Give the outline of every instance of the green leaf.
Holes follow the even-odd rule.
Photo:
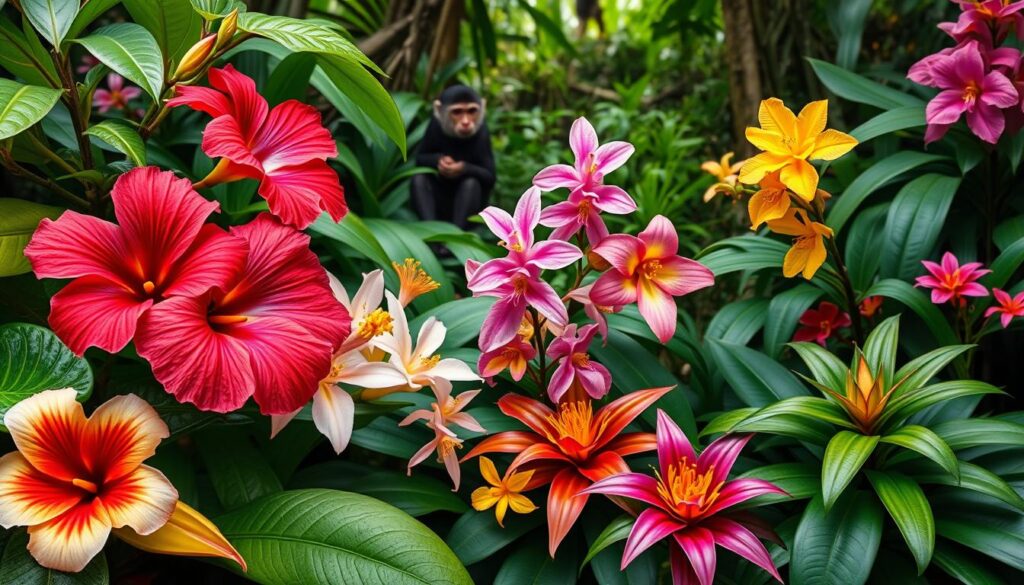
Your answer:
[[[262,93],[271,107],[290,99],[295,99],[301,101],[305,99],[311,76],[316,67],[316,60],[314,55],[307,53],[293,53],[282,60],[276,65]]]
[[[815,465],[804,463],[779,463],[756,468],[745,472],[737,477],[742,478],[754,478],[763,480],[773,484],[785,491],[789,495],[773,494],[758,497],[755,501],[765,504],[786,501],[812,498],[820,492],[821,485],[819,468]]]
[[[946,542],[940,541],[934,552],[933,560],[936,565],[948,574],[963,583],[974,585],[1004,585],[1004,581],[989,570],[984,564],[980,563],[952,545]]]
[[[530,15],[534,22],[538,31],[543,31],[550,36],[570,55],[575,56],[579,54],[577,48],[566,36],[561,23],[557,22],[547,14],[532,5],[525,0],[518,0],[518,5]]]
[[[591,544],[583,561],[580,566],[580,571],[599,553],[614,543],[625,540],[628,536],[635,521],[633,517],[624,515],[615,519],[604,528]]]
[[[35,325],[20,323],[12,323],[0,326],[0,429],[7,431],[1,420],[9,408],[18,402],[44,390],[75,388],[79,402],[87,399],[92,392],[93,374],[86,359],[75,356],[57,337],[52,331]]]
[[[5,48],[0,53],[0,65],[15,76],[24,80],[30,84],[54,87],[60,87],[61,84],[53,62],[32,30],[28,29],[31,39],[4,15],[0,13],[0,44]]]
[[[402,472],[370,468],[345,461],[329,461],[301,469],[291,480],[289,488],[325,488],[360,493],[386,502],[415,517],[439,511],[444,511],[462,514],[468,510],[466,503],[451,491],[451,486],[431,477],[422,474],[409,476]]]
[[[909,425],[881,438],[882,443],[897,445],[918,453],[938,464],[955,478],[959,480],[960,472],[956,456],[950,446],[931,430],[919,425]]]
[[[202,19],[191,6],[189,0],[122,0],[125,6],[134,21],[149,31],[155,39],[163,56],[163,64],[167,67],[176,62],[200,39],[202,32]]]
[[[993,271],[982,278],[982,283],[991,288],[1004,288],[1024,261],[1024,238],[1020,238],[1007,246],[989,267]],[[975,310],[979,315],[983,308],[981,303]]]
[[[0,198],[0,278],[31,272],[31,265],[23,253],[35,230],[43,218],[55,219],[62,213],[62,209],[19,199]]]
[[[23,13],[32,25],[53,47],[58,48],[68,32],[79,11],[79,0],[22,0],[21,5]]]
[[[1024,571],[1024,539],[1019,532],[996,525],[990,525],[970,522],[966,520],[959,520],[940,518],[936,523],[936,530],[939,535],[980,552],[998,561],[1006,564],[1020,571]]]
[[[506,558],[494,579],[494,585],[519,585],[527,583],[556,585],[560,584],[573,585],[577,582],[576,557],[574,548],[568,547],[554,558],[549,555],[545,539],[536,539],[519,548]]]
[[[133,23],[115,23],[98,29],[92,35],[75,41],[81,44],[100,61],[129,80],[137,84],[155,100],[159,100],[163,89],[164,75],[164,65],[157,41],[149,31],[141,25]]]
[[[876,326],[866,339],[863,350],[864,356],[875,376],[882,374],[886,390],[895,384],[894,371],[899,339],[899,314],[884,320]]]
[[[378,73],[384,73],[348,39],[336,30],[311,21],[282,16],[270,15],[254,12],[248,12],[238,15],[238,30],[273,40],[293,52],[309,52],[336,56],[350,63],[363,65]]]
[[[824,398],[809,396],[796,396],[778,401],[763,408],[735,426],[732,430],[740,432],[747,430],[756,423],[768,419],[772,419],[780,415],[790,415],[815,419],[848,428],[854,428],[844,410],[837,404]]]
[[[66,35],[70,38],[75,38],[89,25],[116,5],[122,0],[90,0],[82,6]]]
[[[917,106],[922,105],[922,100],[903,92],[875,82],[827,62],[809,58],[808,60],[817,76],[828,90],[840,97],[855,102],[873,106],[886,110],[902,107]]]
[[[128,157],[136,167],[146,166],[145,144],[135,128],[125,121],[112,119],[103,121],[87,129],[84,134],[92,135],[113,147]]]
[[[836,198],[827,216],[827,224],[835,230],[840,231],[845,224],[854,214],[865,199],[879,189],[904,173],[928,163],[942,160],[946,157],[913,151],[900,151],[877,162],[857,177],[844,191],[841,197]]]
[[[920,483],[926,483],[946,485],[959,487],[990,496],[1008,504],[1024,512],[1024,499],[1004,480],[997,475],[977,465],[964,461],[959,461],[960,475],[959,481],[947,474],[914,474],[915,479]]]
[[[783,398],[808,394],[805,387],[787,370],[776,361],[761,353],[744,346],[709,339],[704,343],[726,381],[743,403],[752,406],[765,406]]]
[[[801,283],[793,288],[776,295],[772,299],[768,307],[764,329],[764,349],[766,354],[777,359],[785,343],[791,339],[800,318],[822,294],[821,289],[805,283]]]
[[[848,273],[855,290],[864,290],[872,284],[879,267],[881,259],[877,252],[881,247],[884,236],[885,221],[888,211],[889,203],[882,203],[858,212],[846,235],[844,251]]]
[[[767,238],[755,236],[740,236],[727,239],[716,243],[702,251],[697,257],[717,277],[736,271],[758,270],[766,268],[780,268],[789,246],[781,242]]]
[[[849,368],[833,354],[815,343],[811,342],[791,342],[788,347],[793,348],[805,363],[816,381],[822,385],[831,389],[845,396],[846,377],[849,372]]]
[[[993,418],[970,418],[961,420],[954,420],[936,424],[932,429],[934,433],[943,439],[951,449],[957,450],[984,445],[1002,445],[1017,446],[1024,445],[1024,425],[1012,421]]]
[[[24,85],[14,81],[0,78],[0,140],[14,136],[27,129],[43,118],[53,107],[61,96],[61,91],[37,86]]]
[[[700,431],[699,436],[702,437],[709,435],[727,432],[742,422],[753,414],[761,409],[757,407],[745,407],[727,411],[716,416]]]
[[[815,497],[808,505],[801,519],[793,541],[790,574],[790,584],[795,585],[828,584],[861,585],[867,580],[877,554],[882,534],[882,511],[876,499],[869,493],[858,491],[840,500],[830,511],[826,511],[820,496]]]
[[[705,330],[705,337],[742,345],[746,345],[761,328],[766,323],[768,303],[765,299],[745,299],[727,304],[717,312]]]
[[[881,257],[880,274],[884,277],[895,277],[907,279],[923,272],[921,259],[928,257],[936,243],[954,196],[960,184],[960,177],[951,177],[935,174],[927,174],[911,180],[897,194],[888,211]]]
[[[822,464],[822,491],[825,509],[829,510],[852,480],[874,450],[879,440],[878,436],[867,436],[851,431],[841,431],[832,438],[826,448]]]
[[[412,258],[421,262],[421,268],[429,274],[441,287],[414,300],[412,305],[421,311],[435,307],[454,298],[454,289],[447,273],[429,247],[412,233],[402,222],[391,220],[373,218],[364,220],[367,228],[376,236],[378,241],[385,251],[389,261],[385,267],[386,279],[396,279],[395,272],[390,261],[396,261],[401,264],[406,258]],[[391,290],[399,290],[396,285]]]
[[[191,4],[195,11],[201,15],[204,19],[212,21],[225,16],[237,8],[241,12],[246,12],[246,5],[239,0],[191,0]]]
[[[493,510],[481,512],[470,510],[461,516],[452,527],[445,540],[463,564],[471,565],[489,557],[531,530],[545,523],[544,515],[538,511],[526,515],[510,514],[506,516],[504,529],[498,525]]]
[[[429,529],[397,508],[363,495],[332,490],[311,489],[280,492],[263,498],[218,518],[214,522],[248,562],[246,577],[260,583],[303,583],[330,582],[393,585],[416,584],[471,584],[471,579],[450,549]]]
[[[267,461],[251,442],[243,429],[219,428],[209,428],[196,436],[199,451],[219,500],[226,510],[231,510],[249,504],[268,494],[280,493],[283,488],[280,481]]]
[[[904,475],[894,472],[882,472],[867,470],[867,476],[877,494],[896,524],[915,559],[918,571],[921,575],[930,563],[935,543],[935,525],[931,508],[923,492],[916,482]]]
[[[956,380],[943,382],[921,388],[912,392],[905,393],[888,404],[878,421],[878,428],[884,428],[905,419],[922,410],[932,405],[962,397],[986,394],[1004,394],[998,388],[984,382],[972,380]]]
[[[917,105],[896,108],[882,113],[862,124],[849,133],[862,144],[874,138],[904,129],[922,127],[926,125],[924,105]]]
[[[904,281],[897,279],[887,279],[877,283],[866,292],[864,296],[873,296],[878,295],[901,302],[917,314],[928,327],[936,339],[938,345],[943,346],[958,345],[958,338],[937,306],[933,304],[925,293]]]
[[[434,317],[446,326],[446,333],[442,348],[455,348],[460,347],[476,338],[480,333],[484,319],[494,303],[494,297],[466,297],[444,303],[422,313],[410,322],[410,331],[418,331],[429,317]]]
[[[352,248],[384,269],[386,275],[392,271],[388,254],[374,235],[359,216],[350,211],[340,222],[335,223],[325,212],[308,228],[313,232],[339,242]]]
[[[916,390],[925,385],[949,363],[974,346],[970,345],[953,345],[933,350],[908,362],[894,374],[893,381],[902,381],[902,385],[893,392],[893,399],[911,391]]]
[[[107,585],[109,578],[108,567],[105,556],[101,550],[80,572],[71,573],[48,569],[39,565],[27,550],[29,536],[25,530],[19,529],[12,532],[4,547],[0,567],[0,583],[7,585]]]
[[[396,144],[404,155],[407,147],[405,127],[397,107],[393,99],[376,78],[357,63],[334,55],[320,54],[317,58],[319,68],[335,87],[339,90],[363,113],[385,132],[388,137]]]

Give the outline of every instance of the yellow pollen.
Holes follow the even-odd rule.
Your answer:
[[[361,322],[358,329],[358,335],[366,340],[383,334],[392,332],[393,328],[393,320],[388,312],[378,308],[366,316]]]
[[[420,358],[420,365],[421,369],[430,369],[437,365],[440,360],[440,355],[436,354],[430,357]]]
[[[400,265],[396,262],[392,262],[392,266],[399,276],[400,284],[399,302],[403,307],[420,295],[433,291],[440,287],[439,283],[430,277],[425,271],[420,268],[421,263],[413,258],[406,258],[404,264]]]
[[[714,478],[714,465],[710,466],[704,473],[698,473],[696,464],[690,464],[684,456],[678,463],[670,465],[665,477],[656,472],[658,481],[657,490],[662,499],[677,507],[684,506],[695,506],[697,510],[679,510],[694,514],[706,510],[719,496],[719,490],[724,485],[724,481],[712,486],[712,482]]]
[[[578,352],[573,354],[571,358],[574,366],[579,367],[585,367],[589,366],[589,353]]]
[[[547,419],[559,434],[559,438],[571,438],[575,440],[581,445],[587,446],[592,442],[594,431],[592,426],[593,418],[592,406],[589,400],[562,402],[556,415],[548,415]]]
[[[525,277],[521,275],[513,276],[514,294],[519,295],[524,295],[528,287],[528,281]]]
[[[440,439],[438,446],[438,451],[441,458],[452,453],[456,450],[462,448],[462,441],[458,439],[445,436]]]
[[[584,199],[579,205],[577,213],[579,223],[585,223],[590,214],[591,203],[589,199]]]
[[[661,268],[661,264],[659,260],[655,259],[651,259],[644,262],[642,266],[642,270],[646,278],[651,279],[656,278],[658,272]]]
[[[98,493],[98,486],[94,483],[90,481],[77,478],[72,479],[72,484],[93,494]]]
[[[980,93],[980,88],[974,81],[970,81],[964,89],[962,96],[963,101],[966,103],[972,103],[976,100]]]
[[[214,315],[209,317],[209,321],[214,324],[223,325],[242,323],[247,321],[247,317],[240,315]]]
[[[143,283],[142,287],[146,294],[152,294],[156,287],[152,281],[147,280]]]

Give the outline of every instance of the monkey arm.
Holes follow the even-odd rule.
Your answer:
[[[463,172],[464,176],[470,176],[476,178],[485,189],[491,189],[494,185],[496,181],[496,169],[489,132],[485,126],[477,135],[478,147],[475,151],[480,153],[479,159],[474,162],[465,161]]]
[[[415,159],[417,165],[430,168],[437,169],[440,159],[447,154],[441,150],[444,145],[444,136],[435,119],[431,119],[426,132],[418,150]]]

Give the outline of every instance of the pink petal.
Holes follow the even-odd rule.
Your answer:
[[[568,320],[568,315],[564,304],[560,297],[549,284],[543,281],[533,281],[530,285],[525,294],[526,300],[543,316],[556,325],[564,326]]]
[[[259,193],[267,200],[270,211],[288,225],[303,229],[315,221],[322,211],[328,211],[334,221],[339,221],[348,212],[342,187],[337,174],[327,163],[321,160],[313,160],[301,165],[279,168],[264,175],[259,187]]]
[[[665,505],[658,493],[656,480],[650,476],[638,473],[625,473],[603,478],[583,491],[592,494],[605,494],[626,497],[647,503],[653,506],[661,507]]]
[[[606,271],[594,283],[590,293],[590,298],[594,304],[605,306],[619,306],[631,304],[637,301],[638,291],[634,278],[626,277],[614,271]]]
[[[557,404],[568,390],[572,383],[575,373],[571,360],[567,358],[563,358],[559,362],[549,381],[547,389],[548,396],[552,403]]]
[[[598,144],[596,133],[593,127],[586,118],[580,116],[573,124],[570,130],[570,147],[576,158],[576,168],[580,169],[583,161],[597,148]]]
[[[251,142],[267,116],[269,107],[266,101],[258,92],[253,79],[237,71],[232,65],[228,64],[222,69],[210,69],[208,75],[211,85],[227,94],[228,100],[232,108],[232,114],[237,121],[246,142]]]
[[[526,310],[526,301],[522,296],[514,295],[498,300],[491,308],[484,320],[479,338],[480,348],[486,352],[506,344],[515,337]]]
[[[657,215],[651,221],[646,229],[639,233],[639,237],[646,245],[646,258],[662,258],[676,255],[678,251],[678,235],[671,221],[661,215]]]
[[[753,436],[749,434],[741,435],[730,434],[722,437],[713,442],[702,452],[698,462],[698,473],[703,473],[712,468],[714,469],[712,483],[716,484],[725,481],[740,452]]]
[[[961,296],[983,297],[988,296],[988,292],[985,287],[978,283],[969,283],[964,285],[960,292]]]
[[[946,290],[937,288],[932,290],[931,295],[931,299],[934,304],[942,304],[950,300],[953,296],[953,292]]]
[[[201,229],[191,246],[177,262],[174,268],[174,280],[163,291],[163,296],[185,295],[194,296],[204,293],[215,287],[225,290],[235,281],[245,264],[248,252],[248,247],[245,241],[227,233],[221,228],[213,224],[206,224]]]
[[[1001,326],[1005,329],[1009,326],[1011,322],[1015,315],[1009,312],[1004,312],[1000,317]]]
[[[609,231],[599,213],[592,209],[588,214],[585,223],[587,239],[592,248],[599,244],[609,235]]]
[[[639,283],[639,291],[637,295],[637,304],[639,311],[660,341],[664,343],[671,339],[675,332],[677,323],[677,307],[673,297],[646,278],[641,277]]]
[[[679,546],[669,546],[670,560],[670,566],[672,581],[672,585],[700,585],[700,582],[693,568]]]
[[[592,191],[597,197],[594,201],[594,206],[604,212],[609,213],[622,215],[634,212],[637,208],[636,202],[624,190],[619,187],[611,185],[600,185],[592,187]]]
[[[1005,291],[1001,289],[997,288],[993,288],[992,292],[995,299],[1000,305],[1005,305],[1011,302],[1011,298],[1009,294]]]
[[[255,386],[254,397],[262,414],[283,414],[303,406],[314,396],[321,380],[330,372],[333,348],[327,341],[315,338],[309,331],[298,324],[285,318],[268,316],[252,319],[232,329],[231,335],[245,344],[250,357]]]
[[[634,523],[626,542],[620,567],[622,571],[639,555],[674,532],[684,529],[686,525],[676,520],[658,508],[649,508],[641,512]]]
[[[926,111],[926,119],[929,124],[954,124],[967,109],[967,105],[962,96],[962,91],[953,89],[948,89],[941,92],[937,95],[927,104]]]
[[[503,241],[508,241],[515,230],[515,227],[512,216],[502,209],[492,206],[482,210],[479,214],[493,234]]]
[[[529,249],[533,246],[533,232],[540,220],[541,206],[541,190],[535,187],[531,187],[521,196],[517,204],[513,218],[514,224],[522,241],[520,242],[524,248]]]
[[[951,252],[944,252],[941,262],[942,268],[945,274],[950,274],[954,272],[960,267],[957,259]]]
[[[555,240],[538,242],[531,250],[529,262],[542,269],[553,270],[564,268],[582,257],[582,253],[579,248],[567,242]]]
[[[121,285],[97,276],[85,276],[74,280],[52,297],[49,324],[61,340],[76,354],[81,356],[88,347],[96,346],[110,353],[116,353],[125,347],[135,334],[138,320],[154,304],[151,299],[141,299]]]
[[[991,72],[985,76],[982,85],[982,91],[980,99],[982,103],[1002,108],[1006,108],[1016,105],[1019,99],[1018,93],[1012,82],[1002,74],[997,72]]]
[[[713,532],[716,544],[733,552],[767,571],[776,579],[782,583],[782,579],[774,565],[771,555],[757,537],[749,530],[737,522],[728,518],[716,517],[703,522],[702,525]]]
[[[595,399],[599,399],[603,397],[609,392],[611,383],[611,376],[606,367],[599,363],[590,361],[589,366],[585,367],[576,368],[576,374],[582,386],[591,398]]]
[[[673,534],[676,541],[683,550],[699,580],[701,585],[713,585],[716,563],[715,541],[712,532],[699,526],[688,528]]]
[[[636,270],[642,260],[648,256],[647,248],[642,240],[636,237],[624,234],[615,234],[607,237],[594,247],[593,251],[603,258],[622,275],[631,276]]]
[[[677,256],[670,256],[661,260],[661,266],[657,273],[655,282],[663,290],[673,296],[682,296],[714,284],[714,275],[708,268],[696,261]]]
[[[536,174],[533,179],[533,185],[544,191],[549,191],[555,189],[564,187],[570,189],[580,184],[580,180],[575,169],[571,166],[563,164],[557,164],[546,167]]]
[[[131,255],[120,229],[112,223],[72,211],[66,211],[55,221],[45,218],[41,221],[24,253],[39,278],[72,278],[89,275],[99,276],[118,283],[131,283],[136,277],[126,265]]]
[[[233,113],[234,109],[223,93],[206,87],[177,85],[175,88],[176,96],[167,101],[167,106],[172,107],[184,105],[206,113],[215,118]],[[96,95],[98,96],[101,90],[97,90]]]
[[[707,515],[712,515],[758,496],[769,494],[787,494],[783,490],[763,480],[751,478],[732,480],[721,489],[719,497],[706,512]]]
[[[596,171],[602,175],[606,175],[622,166],[630,157],[634,153],[635,149],[632,144],[622,141],[612,141],[598,147],[594,153],[597,167]]]
[[[926,145],[930,144],[943,138],[950,128],[951,124],[937,124],[929,123],[926,128],[924,139]]]
[[[994,144],[997,142],[1005,127],[1005,118],[1003,112],[996,107],[982,103],[977,103],[973,111],[968,111],[967,116],[967,122],[968,126],[974,134],[984,141]]]
[[[938,288],[942,286],[942,284],[939,280],[934,277],[925,275],[927,276],[918,276],[915,281],[917,286],[929,288]]]
[[[474,292],[481,292],[491,290],[507,284],[518,266],[516,262],[509,258],[497,258],[488,261],[478,266],[468,280],[467,287]]]
[[[540,218],[540,224],[549,227],[558,227],[571,222],[578,224],[579,205],[569,201],[563,201],[547,207],[542,210]]]
[[[252,169],[253,176],[258,176],[263,170],[262,165],[252,151],[239,122],[231,114],[216,118],[208,123],[203,133],[202,148],[207,155],[213,158],[220,157],[225,158],[235,163]]]
[[[661,473],[666,473],[670,466],[674,465],[678,466],[683,459],[687,460],[689,464],[694,464],[698,460],[689,439],[673,420],[662,410],[658,408],[656,430],[658,459]]]

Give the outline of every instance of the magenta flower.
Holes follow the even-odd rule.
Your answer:
[[[716,565],[716,544],[739,555],[767,571],[778,580],[782,581],[767,550],[743,520],[722,514],[726,509],[761,495],[786,493],[773,484],[754,478],[726,481],[729,471],[751,435],[726,435],[710,444],[698,457],[687,437],[660,408],[657,413],[656,443],[660,469],[654,478],[641,473],[623,473],[606,478],[583,490],[582,494],[598,493],[632,498],[651,506],[639,514],[627,539],[621,565],[623,570],[639,555],[658,542],[670,536],[670,556],[673,583],[713,584]]]
[[[619,313],[622,309],[621,305],[612,306],[598,305],[591,298],[591,291],[595,283],[591,283],[572,290],[565,297],[566,300],[574,300],[581,304],[587,317],[595,322],[597,326],[597,330],[600,334],[605,345],[607,344],[608,328],[606,313]],[[549,326],[549,329],[556,335],[561,335],[563,330],[560,326]]]
[[[851,326],[852,322],[849,314],[840,310],[838,306],[828,301],[822,301],[817,309],[808,309],[799,319],[800,326],[793,335],[793,340],[798,342],[813,341],[825,348],[826,341],[836,329]]]
[[[1000,319],[1003,329],[1007,328],[1014,317],[1024,317],[1024,291],[1012,297],[1007,292],[997,288],[993,288],[992,291],[998,305],[988,308],[985,313],[985,318],[1000,312]]]
[[[962,297],[983,297],[988,295],[988,291],[980,284],[975,281],[992,270],[982,269],[982,263],[972,262],[960,266],[956,257],[951,252],[946,252],[943,256],[941,265],[928,261],[921,261],[924,266],[931,274],[917,277],[915,286],[923,287],[932,289],[931,296],[932,303],[941,304],[951,300],[963,302]]]
[[[597,331],[597,324],[588,324],[577,330],[576,324],[568,324],[560,335],[549,345],[546,354],[552,360],[560,358],[548,385],[548,395],[552,403],[558,404],[571,388],[578,390],[571,393],[570,398],[583,399],[583,391],[596,401],[608,393],[611,383],[611,376],[606,367],[591,360],[587,351]]]
[[[542,270],[563,268],[582,257],[582,253],[577,247],[563,241],[547,241],[535,242],[533,232],[538,224],[540,215],[540,190],[532,186],[522,196],[513,216],[494,206],[480,212],[491,231],[501,239],[500,245],[510,250],[506,257],[489,260],[474,269],[467,267],[468,287],[477,296],[494,296],[499,298],[485,319],[480,336],[480,349],[487,351],[506,344],[515,336],[528,305],[533,307],[553,324],[564,326],[568,319],[564,303],[551,286],[539,278]]]
[[[639,311],[660,341],[664,343],[673,336],[676,328],[676,305],[673,297],[685,295],[714,284],[714,276],[710,270],[698,262],[677,255],[678,249],[678,237],[672,222],[658,214],[638,237],[624,234],[610,235],[594,248],[593,252],[604,258],[613,267],[596,279],[590,293],[591,300],[598,305],[615,306],[637,303]]]
[[[623,165],[634,152],[634,148],[629,142],[615,141],[599,146],[595,130],[586,118],[580,117],[573,123],[570,133],[570,146],[575,156],[575,165],[557,164],[542,169],[533,179],[533,184],[544,192],[563,187],[570,189],[568,200],[549,207],[542,213],[540,223],[545,226],[555,228],[551,238],[566,241],[584,227],[591,246],[595,245],[608,235],[608,230],[600,216],[601,212],[616,214],[627,214],[637,210],[636,202],[620,187],[603,184],[603,177]]]
[[[925,137],[926,144],[942,138],[950,126],[966,113],[968,127],[979,138],[994,145],[1005,128],[1005,120],[1000,108],[1007,108],[1018,103],[1018,94],[1011,81],[1002,73],[989,70],[982,56],[977,42],[970,41],[949,54],[929,63],[929,73],[935,86],[943,90],[929,102],[925,112],[928,125]]]
[[[959,40],[970,33],[984,34],[994,29],[997,38],[1000,42],[1005,38],[1011,28],[1015,29],[1018,39],[1024,41],[1024,15],[1019,14],[1024,7],[1024,1],[1007,2],[1006,0],[951,0],[959,5],[962,11],[956,23],[949,27],[947,32]]]
[[[126,110],[128,102],[141,96],[141,90],[137,87],[124,85],[124,79],[119,75],[115,73],[110,73],[107,78],[107,85],[110,90],[100,89],[96,89],[93,98],[93,103],[98,109],[99,113],[105,113],[112,109],[117,109]]]

